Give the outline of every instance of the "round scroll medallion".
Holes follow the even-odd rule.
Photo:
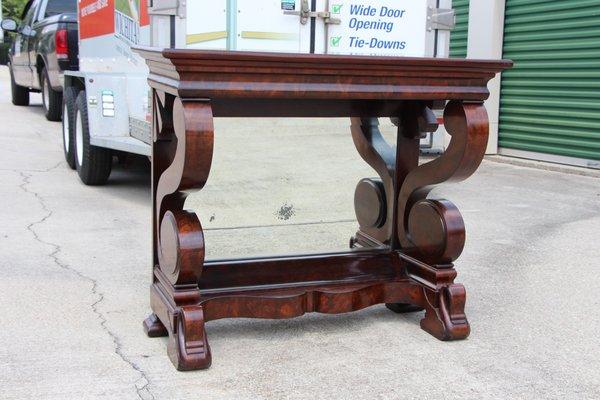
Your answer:
[[[464,223],[461,215],[457,208],[450,202],[446,200],[421,200],[412,207],[410,212],[408,222],[408,229],[412,243],[429,259],[436,263],[449,263],[457,259],[463,250],[465,239]]]
[[[177,271],[178,267],[179,241],[177,223],[172,212],[166,212],[162,220],[160,230],[160,252],[161,256],[160,263],[161,270],[166,274],[171,275],[175,275]]]
[[[366,227],[375,228],[380,227],[385,223],[386,217],[386,208],[385,193],[383,183],[378,178],[365,178],[360,181],[357,186],[355,192],[354,202],[357,219],[361,227]]]
[[[167,211],[162,220],[160,227],[160,248],[159,257],[160,267],[163,272],[173,284],[187,284],[196,282],[201,270],[204,260],[204,239],[201,226],[195,213],[187,211]]]

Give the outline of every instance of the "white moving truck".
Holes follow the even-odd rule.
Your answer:
[[[113,154],[117,151],[150,156],[150,115],[149,88],[146,82],[148,71],[144,62],[130,47],[138,45],[163,47],[304,53],[447,57],[449,46],[449,30],[454,26],[454,15],[450,0],[151,0],[78,0],[79,35],[79,71],[70,71],[65,75],[63,131],[65,158],[86,185],[104,184],[110,175]],[[443,135],[435,136],[424,140],[438,150],[443,145]]]

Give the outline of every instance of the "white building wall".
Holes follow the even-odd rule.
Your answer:
[[[504,23],[505,0],[470,0],[467,58],[474,59],[501,59],[502,55]],[[489,115],[490,127],[490,133],[486,154],[496,154],[498,151],[498,132],[500,89],[501,80],[499,75],[489,82],[488,87],[490,91],[490,97],[485,103]]]

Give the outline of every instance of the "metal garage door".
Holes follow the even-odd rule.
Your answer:
[[[515,61],[515,68],[503,73],[502,82],[499,135],[499,145],[504,153],[568,163],[600,167],[600,156],[600,0],[506,0],[506,6],[503,56]]]
[[[456,23],[455,28],[451,31],[450,50],[450,57],[466,58],[467,54],[468,19],[469,11],[469,0],[453,0],[452,7],[455,11],[456,19]]]

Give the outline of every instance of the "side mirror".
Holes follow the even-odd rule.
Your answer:
[[[1,21],[0,25],[2,30],[10,32],[16,32],[17,30],[17,25],[16,21],[10,18],[6,18]]]

